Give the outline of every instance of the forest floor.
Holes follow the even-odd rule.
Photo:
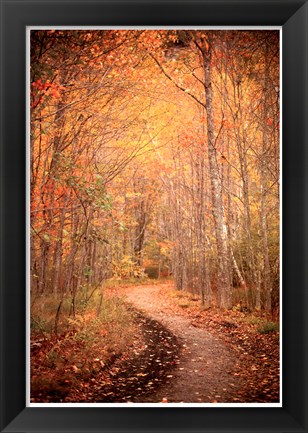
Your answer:
[[[151,320],[146,323],[146,350],[142,353],[147,355],[141,360],[143,369],[139,373],[143,379],[136,394],[130,393],[121,401],[144,402],[226,403],[279,402],[279,332],[261,333],[257,330],[258,321],[256,318],[247,320],[247,314],[235,310],[224,312],[212,310],[201,310],[198,299],[173,290],[169,283],[156,285],[145,285],[108,290],[108,296],[121,296],[131,305]],[[132,378],[134,368],[131,363],[126,361],[125,371]],[[153,359],[162,369],[153,368]],[[166,331],[172,332],[169,336],[163,335]],[[161,372],[159,376],[153,378],[157,372]]]
[[[121,403],[125,402],[144,403],[268,403],[279,402],[279,331],[270,328],[270,332],[261,332],[260,325],[266,323],[264,318],[234,309],[227,311],[212,309],[202,309],[198,297],[187,293],[174,290],[171,282],[163,283],[105,288],[105,297],[112,299],[123,299],[134,316],[135,330],[126,351],[112,355],[107,362],[92,358],[98,364],[95,375],[85,375],[82,370],[73,365],[66,370],[72,370],[71,376],[75,375],[75,382],[65,381],[63,389],[59,387],[33,393],[32,402],[54,402]],[[39,357],[34,355],[31,361],[35,375],[49,374],[39,362]]]

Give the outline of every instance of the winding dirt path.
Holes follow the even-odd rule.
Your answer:
[[[243,384],[243,378],[237,376],[235,372],[238,368],[238,360],[236,355],[218,338],[204,329],[197,328],[193,326],[190,319],[176,313],[172,313],[172,301],[166,296],[162,296],[164,285],[154,286],[146,286],[142,285],[118,290],[117,294],[125,297],[126,301],[144,314],[160,323],[175,335],[180,345],[180,356],[173,370],[167,376],[165,383],[155,392],[140,397],[138,402],[159,402],[166,398],[168,402],[202,403],[217,402],[239,402],[238,393]]]

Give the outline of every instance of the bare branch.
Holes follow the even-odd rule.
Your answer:
[[[159,61],[154,57],[152,53],[148,53],[149,55],[155,62],[158,66],[162,72],[177,88],[185,93],[195,100],[196,102],[204,107],[205,107],[205,104],[198,98],[196,96],[189,92],[189,90],[181,86],[167,73]]]

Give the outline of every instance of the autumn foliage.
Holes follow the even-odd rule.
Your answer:
[[[87,290],[111,278],[141,277],[150,274],[157,277],[173,276],[177,288],[202,293],[202,302],[230,307],[238,286],[243,289],[242,302],[248,307],[276,311],[279,303],[279,39],[276,31],[186,31],[182,30],[148,31],[103,30],[99,31],[48,31],[31,31],[31,292],[38,294],[50,293],[74,299],[80,290]]]
[[[149,278],[155,279],[170,278],[176,289],[198,295],[203,307],[264,313],[273,320],[278,320],[280,300],[280,115],[279,32],[274,30],[115,30],[31,30],[30,112],[31,116],[30,141],[31,301],[33,309],[33,325],[37,332],[49,333],[55,338],[66,333],[70,326],[69,321],[85,315],[90,304],[92,314],[100,322],[104,309],[104,286]],[[46,318],[40,307],[44,298],[51,302],[50,317]]]

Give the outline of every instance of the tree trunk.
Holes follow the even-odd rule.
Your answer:
[[[224,211],[222,195],[222,188],[216,156],[215,140],[214,135],[213,104],[213,93],[211,71],[211,40],[208,47],[203,49],[203,56],[204,82],[206,101],[207,133],[208,143],[208,152],[212,199],[213,214],[216,234],[217,251],[218,261],[218,281],[217,281],[219,305],[223,308],[231,308],[231,301],[230,264],[228,242],[228,234]]]
[[[260,175],[261,187],[261,226],[263,241],[263,284],[264,292],[265,310],[270,313],[271,309],[271,295],[272,291],[269,259],[268,242],[267,219],[267,166],[268,140],[267,126],[268,108],[268,96],[269,70],[268,47],[267,43],[265,43],[265,51],[264,55],[265,59],[264,88],[264,102],[263,115],[262,148],[261,171]]]

